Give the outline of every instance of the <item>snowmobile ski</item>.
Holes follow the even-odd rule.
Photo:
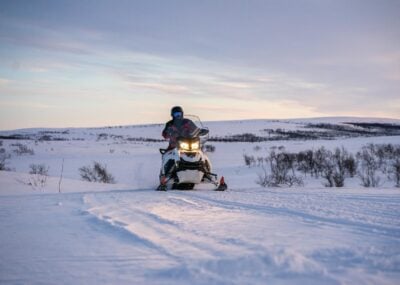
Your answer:
[[[161,178],[160,184],[156,189],[156,191],[166,191],[167,189],[167,185],[168,179],[164,176],[162,177]]]
[[[226,183],[225,182],[223,175],[220,180],[220,182],[218,186],[215,190],[216,191],[223,191],[227,190],[228,187]]]
[[[164,185],[160,184],[156,189],[156,191],[167,191],[167,185]]]

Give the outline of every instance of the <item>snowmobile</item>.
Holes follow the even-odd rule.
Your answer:
[[[177,146],[173,149],[160,149],[160,153],[162,154],[162,163],[160,173],[160,184],[156,190],[161,191],[166,191],[167,189],[184,190],[190,190],[194,189],[195,185],[203,183],[209,183],[215,186],[214,190],[219,191],[224,191],[228,188],[223,176],[219,179],[217,174],[212,173],[212,166],[210,161],[206,154],[203,151],[203,147],[208,138],[209,130],[203,127],[199,118],[195,116],[186,116],[186,118],[191,117],[196,118],[196,120],[191,120],[196,122],[197,129],[190,135],[185,137],[179,137],[177,141]]]

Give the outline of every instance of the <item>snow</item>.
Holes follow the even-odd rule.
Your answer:
[[[400,190],[387,182],[379,188],[362,188],[357,178],[346,180],[345,188],[325,188],[320,180],[307,180],[304,187],[282,188],[261,188],[256,184],[257,170],[244,165],[243,154],[261,155],[272,146],[283,146],[291,152],[323,146],[330,149],[343,145],[352,153],[370,142],[400,144],[400,137],[362,137],[332,140],[296,141],[272,141],[257,143],[212,143],[217,150],[209,155],[216,172],[225,176],[230,189],[225,192],[210,191],[207,187],[200,187],[195,191],[177,191],[155,192],[160,162],[159,148],[165,146],[165,142],[132,142],[109,137],[98,141],[98,134],[104,133],[134,137],[158,138],[163,125],[150,125],[115,128],[62,129],[69,132],[63,137],[84,139],[78,140],[44,142],[3,140],[3,148],[11,152],[14,143],[20,142],[35,150],[35,155],[12,155],[9,165],[16,172],[0,171],[0,284],[397,284],[400,277]],[[244,121],[205,123],[213,134],[238,134],[246,132],[256,133],[265,128],[301,128],[296,120],[281,121],[254,120]],[[79,168],[95,161],[103,162],[116,179],[117,184],[92,183],[80,181]],[[34,177],[28,173],[31,163],[43,163],[49,166],[49,176],[44,187],[30,185]],[[56,131],[44,129],[5,131],[1,135],[20,133],[36,134],[40,131]],[[340,122],[340,118],[330,118],[323,122]],[[63,159],[63,176],[59,187]]]

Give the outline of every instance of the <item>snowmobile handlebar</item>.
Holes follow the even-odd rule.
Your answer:
[[[177,141],[186,140],[198,139],[201,137],[207,136],[209,133],[209,129],[207,128],[198,128],[192,132],[189,136],[182,136],[177,138]],[[159,152],[163,155],[168,151],[171,149],[161,149],[160,147]]]

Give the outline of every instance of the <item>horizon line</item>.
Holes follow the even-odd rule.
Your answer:
[[[287,118],[260,118],[238,119],[216,120],[212,120],[200,121],[203,123],[233,122],[254,121],[288,121],[311,120],[336,119],[349,119],[372,120],[380,120],[395,121],[400,124],[400,118],[377,117],[355,116],[319,116],[315,117],[309,117]],[[42,126],[38,127],[33,127],[10,129],[0,129],[0,133],[1,132],[22,131],[40,129],[55,129],[59,130],[66,129],[99,129],[114,128],[133,127],[137,127],[159,125],[164,125],[166,122],[150,122],[148,123],[112,125],[90,126],[84,126],[76,127],[72,126],[66,127],[46,127]],[[188,114],[185,116],[196,116],[194,115]]]

